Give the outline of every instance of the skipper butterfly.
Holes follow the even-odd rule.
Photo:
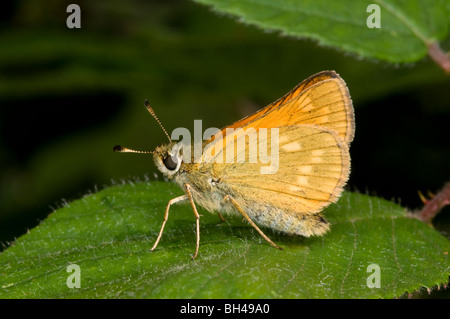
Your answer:
[[[338,200],[348,179],[350,171],[350,161],[349,146],[353,139],[355,130],[354,110],[347,86],[341,77],[335,71],[323,71],[306,79],[281,98],[253,114],[224,128],[212,138],[202,142],[202,154],[200,160],[185,160],[182,147],[172,141],[149,104],[145,103],[148,110],[157,121],[171,143],[157,147],[154,151],[138,151],[115,145],[114,150],[120,152],[151,153],[158,169],[170,180],[174,181],[184,190],[185,194],[170,200],[167,206],[160,232],[151,250],[156,248],[161,238],[171,205],[183,202],[189,202],[196,218],[196,248],[192,259],[198,255],[200,237],[199,224],[200,216],[196,208],[197,204],[212,212],[217,212],[222,220],[222,214],[241,214],[274,248],[282,249],[265,235],[258,225],[283,233],[308,237],[314,235],[321,236],[329,230],[329,224],[320,212],[330,204]],[[252,147],[278,155],[277,169],[264,173],[262,169],[268,162],[249,154]],[[265,133],[261,130],[276,130],[276,136]],[[256,132],[257,138],[249,138],[249,131]],[[241,149],[234,147],[241,142]]]

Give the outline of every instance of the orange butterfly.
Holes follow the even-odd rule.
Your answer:
[[[310,77],[302,82],[283,97],[255,113],[222,129],[219,134],[225,138],[218,140],[216,135],[202,145],[203,153],[200,161],[187,161],[183,156],[183,148],[178,147],[171,139],[160,123],[150,106],[146,103],[147,108],[163,129],[170,141],[167,145],[158,146],[153,152],[136,151],[116,145],[113,150],[120,152],[152,153],[157,167],[169,180],[174,180],[186,193],[169,201],[166,209],[162,226],[152,250],[159,244],[172,203],[189,202],[196,218],[197,240],[194,258],[198,255],[200,237],[197,204],[212,212],[216,211],[223,220],[222,214],[241,214],[272,246],[281,249],[267,237],[257,225],[263,226],[283,233],[303,236],[322,235],[329,230],[329,224],[319,212],[329,205],[337,201],[348,179],[350,168],[349,146],[354,137],[355,127],[354,112],[347,86],[340,76],[333,71],[324,71]],[[262,168],[267,166],[267,162],[252,156],[250,151],[254,147],[260,150],[264,148],[269,153],[278,155],[278,165],[272,173],[263,173]],[[262,129],[275,130],[276,135],[261,134]],[[252,139],[246,132],[255,132],[258,138]],[[234,147],[239,143],[245,147]]]

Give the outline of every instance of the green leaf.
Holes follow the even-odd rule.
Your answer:
[[[427,54],[430,44],[444,39],[448,33],[450,8],[448,2],[436,0],[364,0],[360,1],[348,0],[335,1],[321,0],[282,0],[278,1],[266,0],[241,0],[237,1],[223,0],[195,0],[211,6],[217,11],[235,15],[243,22],[256,25],[264,29],[281,31],[284,35],[309,38],[316,40],[322,45],[334,47],[366,57],[384,60],[391,62],[407,62],[416,61],[422,58]],[[372,4],[378,5],[380,15],[380,28],[369,28],[366,20],[372,21],[371,15],[376,11],[367,7]]]
[[[0,298],[251,298],[389,298],[401,296],[405,293],[447,283],[450,272],[448,256],[450,242],[431,227],[407,215],[406,210],[394,203],[361,194],[345,192],[338,203],[330,206],[325,213],[332,224],[332,231],[320,238],[301,238],[278,235],[266,230],[266,234],[285,249],[281,251],[273,248],[252,228],[238,218],[228,217],[226,222],[221,223],[219,217],[201,209],[201,239],[199,255],[196,260],[190,260],[195,248],[195,218],[189,206],[173,206],[160,244],[153,253],[150,249],[159,231],[168,200],[183,193],[176,185],[157,181],[119,184],[86,196],[55,211],[37,227],[20,238],[0,255]],[[67,267],[73,263],[80,267],[80,288],[68,288],[67,277],[76,274],[67,272]],[[369,265],[379,266],[380,288],[367,287],[368,277],[375,274]]]

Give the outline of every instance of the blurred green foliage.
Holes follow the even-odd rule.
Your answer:
[[[204,127],[222,127],[277,99],[305,78],[321,70],[332,69],[337,71],[348,84],[356,111],[356,138],[351,148],[353,169],[348,188],[375,193],[386,198],[399,200],[408,207],[417,208],[421,205],[416,190],[435,192],[450,178],[448,162],[450,147],[446,125],[450,117],[450,79],[428,58],[415,64],[393,65],[318,46],[314,41],[287,38],[238,23],[232,18],[214,13],[207,7],[188,1],[150,1],[138,0],[78,1],[82,11],[82,29],[67,29],[66,24],[68,1],[11,0],[1,14],[0,37],[0,241],[6,243],[34,226],[62,202],[79,198],[87,192],[110,184],[112,180],[126,179],[132,176],[152,175],[155,170],[151,157],[143,155],[115,154],[111,151],[114,144],[121,144],[138,149],[151,149],[166,141],[164,134],[144,109],[143,100],[148,99],[168,131],[178,127],[192,128],[194,119],[202,119]],[[449,219],[437,218],[436,226],[444,231]],[[443,49],[450,48],[449,37],[440,44]]]

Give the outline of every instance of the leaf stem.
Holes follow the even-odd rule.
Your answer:
[[[417,214],[418,219],[426,223],[431,223],[432,220],[443,207],[450,204],[450,183],[447,183],[442,190],[431,199],[425,202],[425,204],[421,211]]]
[[[433,60],[448,74],[450,74],[450,59],[448,54],[442,50],[437,42],[433,42],[428,44],[428,53],[432,60]]]

